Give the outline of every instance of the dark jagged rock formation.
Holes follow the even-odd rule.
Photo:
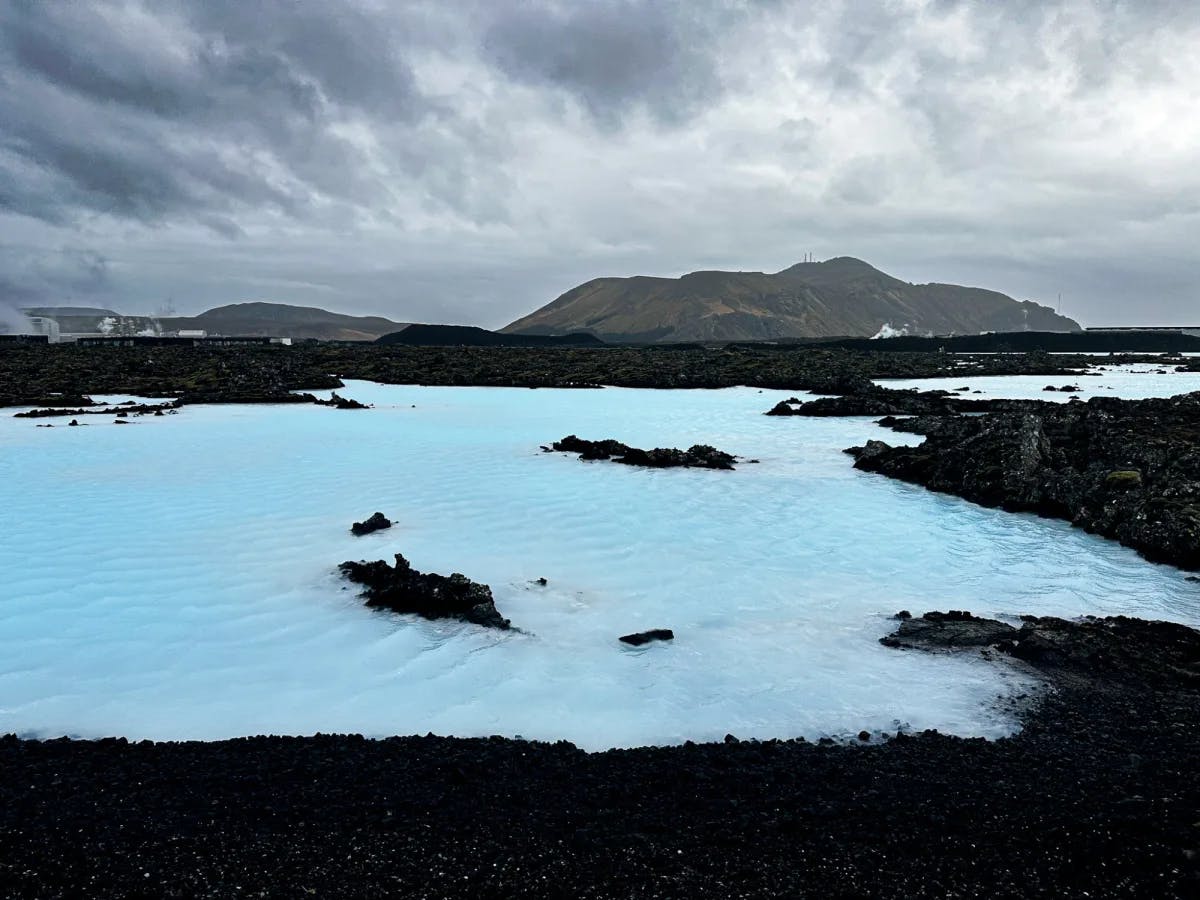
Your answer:
[[[328,406],[342,410],[348,410],[369,409],[370,406],[354,399],[350,398],[346,398],[334,392],[328,400],[321,400],[314,397],[312,401],[317,405]]]
[[[791,398],[780,402],[765,414],[771,416],[804,416],[825,417],[848,416],[925,415],[951,414],[958,411],[950,401],[951,393],[939,390],[922,392],[885,389],[872,386],[839,396],[821,397],[807,401]]]
[[[394,567],[381,560],[370,562],[343,562],[338,569],[351,581],[364,586],[363,595],[369,607],[388,609],[395,612],[417,614],[429,619],[454,618],[492,628],[509,629],[510,621],[499,614],[489,587],[472,581],[459,573],[446,576],[416,572],[401,554],[396,554]]]
[[[670,629],[652,629],[647,631],[620,636],[619,641],[634,646],[639,646],[656,641],[669,641],[674,639],[674,632]]]
[[[117,406],[97,406],[86,408],[42,408],[14,414],[14,418],[39,418],[90,415],[108,415],[115,416],[138,415],[161,415],[168,412],[173,413],[177,411],[180,404],[176,401],[159,404],[124,404]]]
[[[1143,620],[1124,616],[1084,618],[1075,622],[1055,617],[1022,616],[1019,628],[996,620],[977,617],[968,612],[952,610],[946,613],[930,612],[921,617],[903,620],[895,632],[880,639],[885,646],[907,649],[937,650],[988,646],[1026,662],[1056,682],[1066,675],[1086,679],[1097,689],[1108,689],[1118,684],[1163,685],[1200,691],[1200,632],[1178,623]]]
[[[881,387],[867,381],[852,382],[840,385],[844,390],[814,391],[840,394],[838,396],[822,397],[806,401],[793,397],[780,402],[765,414],[771,416],[799,416],[822,417],[855,416],[941,416],[953,414],[1035,409],[1042,405],[1041,401],[998,399],[974,399],[957,397],[954,392],[942,390],[918,391],[914,389],[900,390]],[[839,386],[831,383],[830,388]]]
[[[856,458],[855,466],[965,498],[984,505],[1066,519],[1086,530],[1116,539],[1153,560],[1170,563],[1186,569],[1200,569],[1200,392],[1167,399],[1128,401],[1104,398],[977,417],[945,417],[938,422],[920,421],[926,440],[917,447],[893,447],[877,440],[847,451]]]
[[[352,533],[357,536],[361,536],[392,527],[392,521],[381,513],[377,511],[364,521],[360,522],[354,522],[351,527]]]
[[[650,451],[631,447],[615,440],[589,441],[570,435],[552,444],[553,451],[578,453],[581,460],[609,460],[626,465],[655,468],[687,467],[732,470],[737,457],[706,445],[694,445],[685,451],[674,448],[657,448]]]
[[[976,617],[965,611],[951,610],[945,613],[929,612],[922,617],[914,618],[905,614],[896,632],[881,639],[881,643],[888,647],[927,649],[984,646],[993,645],[1011,638],[1018,630],[1012,626],[996,620]]]

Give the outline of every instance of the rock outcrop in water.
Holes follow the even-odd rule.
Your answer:
[[[1042,401],[995,399],[974,399],[958,397],[954,392],[943,390],[918,391],[914,389],[902,390],[881,387],[864,379],[832,383],[829,388],[842,388],[828,391],[838,396],[820,397],[806,401],[795,397],[780,402],[764,414],[771,416],[837,417],[842,416],[932,416],[987,412],[1037,407]]]
[[[654,468],[685,467],[732,470],[737,457],[706,445],[694,445],[686,451],[673,448],[659,448],[647,450],[632,447],[612,439],[597,441],[583,440],[573,434],[553,443],[551,449],[555,451],[577,453],[582,461],[607,460],[626,465]]]
[[[96,404],[85,408],[40,408],[14,414],[14,418],[39,418],[94,415],[126,416],[130,414],[140,416],[147,414],[158,415],[177,412],[179,405],[176,401],[157,404],[142,404],[128,402],[114,406],[108,406]]]
[[[670,641],[674,639],[674,634],[672,629],[652,629],[651,630],[620,636],[619,641],[632,646],[640,646],[651,642],[660,641]]]
[[[986,505],[1066,519],[1082,529],[1116,539],[1152,560],[1170,563],[1186,569],[1200,569],[1200,392],[1171,398],[1134,401],[1100,398],[1059,405],[1029,406],[1024,411],[916,420],[925,441],[917,447],[894,447],[877,440],[849,450],[857,468],[894,477]]]
[[[893,634],[881,638],[880,642],[886,646],[907,649],[943,649],[994,645],[1015,635],[1018,629],[997,620],[976,617],[965,611],[951,610],[945,613],[929,612],[917,619],[901,613],[901,623]]]
[[[328,400],[321,400],[313,397],[312,402],[318,405],[327,406],[342,410],[349,410],[370,409],[369,405],[353,399],[344,397],[334,392]]]
[[[361,536],[392,527],[392,521],[381,513],[377,511],[365,520],[361,522],[354,522],[351,527],[351,532],[357,536]]]
[[[363,595],[369,607],[382,608],[401,613],[417,614],[430,619],[453,618],[497,629],[510,629],[510,621],[502,617],[496,609],[491,590],[487,585],[476,583],[457,572],[448,577],[414,570],[402,554],[395,554],[395,564],[390,566],[383,560],[368,562],[343,562],[338,569],[351,581],[364,586]]]
[[[1141,684],[1176,683],[1200,689],[1200,632],[1181,624],[1124,617],[1086,617],[1075,622],[1055,617],[1022,616],[1019,628],[993,619],[977,617],[968,612],[952,610],[946,613],[928,612],[923,617],[904,619],[894,633],[879,639],[883,645],[895,648],[933,650],[991,647],[1033,666],[1055,680],[1067,675],[1096,680],[1104,687],[1123,682],[1136,682]]]

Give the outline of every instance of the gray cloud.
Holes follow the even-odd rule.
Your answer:
[[[548,2],[522,4],[499,15],[485,33],[483,43],[487,58],[508,76],[522,82],[568,92],[597,120],[608,126],[617,125],[626,113],[643,109],[662,122],[678,124],[723,91],[716,58],[722,28],[731,26],[736,18],[732,10],[672,0],[617,0],[610,2],[571,4]]]
[[[1198,275],[1192,236],[1200,226],[1200,117],[1195,116],[1200,11],[1183,2],[1102,0],[981,4],[951,0],[794,2],[603,0],[294,3],[287,0],[98,0],[85,4],[10,0],[0,16],[0,301],[92,301],[147,312],[173,296],[183,312],[246,298],[308,303],[414,319],[503,324],[586,278],[602,274],[678,274],[693,268],[783,268],[804,253],[859,255],[907,280],[958,280],[1045,301],[1063,290],[1075,315],[1092,322],[1190,318]]]

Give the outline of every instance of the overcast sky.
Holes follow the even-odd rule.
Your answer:
[[[984,286],[1054,305],[1085,323],[1200,323],[1200,6],[1191,0],[958,3],[941,0],[758,2],[643,0],[371,2],[367,0],[3,0],[0,4],[0,302],[113,306],[124,312],[153,312],[170,301],[181,314],[241,300],[268,300],[414,320],[501,326],[592,276],[637,274],[674,275],[701,268],[778,271],[803,257],[857,256],[909,282],[944,281]]]

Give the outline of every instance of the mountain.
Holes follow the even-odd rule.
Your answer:
[[[195,316],[175,317],[127,316],[108,309],[80,307],[44,307],[25,309],[26,314],[55,318],[63,332],[168,333],[183,330],[204,330],[210,335],[287,337],[301,339],[372,341],[379,337],[405,328],[406,324],[379,317],[350,316],[316,308],[261,302],[246,302],[217,307]]]
[[[593,279],[567,292],[550,303],[500,330],[511,334],[558,334],[574,331],[588,331],[607,341],[761,340],[793,337],[874,336],[881,333],[972,334],[989,331],[1079,331],[1080,325],[1044,306],[983,289],[944,284],[913,285],[885,274],[859,259],[840,257],[820,262],[800,263],[776,273],[699,271],[675,279],[643,276]]]
[[[528,347],[551,346],[603,346],[603,342],[590,333],[576,333],[558,336],[551,336],[527,334],[504,334],[473,326],[412,324],[402,330],[384,335],[377,339],[375,343],[388,345],[431,346],[517,346]]]
[[[159,320],[164,330],[202,329],[211,334],[246,336],[274,336],[331,340],[370,341],[384,334],[395,332],[407,326],[381,317],[365,317],[345,315],[317,308],[261,302],[246,302],[217,307],[193,317],[165,318]]]

